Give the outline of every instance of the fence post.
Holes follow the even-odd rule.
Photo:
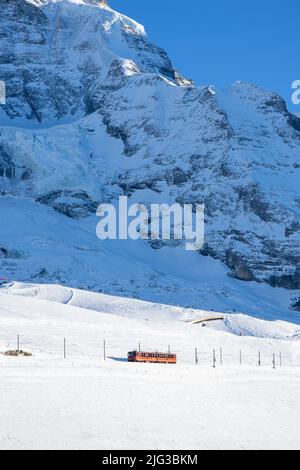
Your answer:
[[[103,343],[103,352],[104,362],[106,359],[106,340],[104,340]]]
[[[19,354],[20,350],[20,336],[18,333],[17,338],[17,351]]]
[[[213,368],[216,368],[216,352],[217,351],[213,350]]]
[[[282,367],[282,354],[280,351],[279,356],[280,367]]]
[[[274,353],[273,356],[273,369],[276,369],[276,357]]]
[[[261,354],[259,351],[258,356],[258,365],[260,368],[261,364]]]
[[[221,347],[220,350],[220,365],[223,365],[223,351]]]
[[[240,361],[240,365],[242,365],[242,353],[241,349],[239,353]]]
[[[66,359],[66,338],[64,338],[64,359]]]
[[[197,366],[198,364],[198,351],[196,347],[195,349],[195,362]]]

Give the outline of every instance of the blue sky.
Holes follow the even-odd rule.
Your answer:
[[[300,0],[252,0],[248,2],[239,0],[215,0],[209,1],[193,0],[110,0],[110,6],[144,24],[151,40],[166,49],[174,64],[183,74],[194,79],[198,85],[211,84],[222,87],[227,86],[237,80],[252,82],[269,90],[277,91],[286,99],[288,107],[292,110],[300,112],[300,106],[293,106],[291,102],[291,83],[295,80],[300,80]]]

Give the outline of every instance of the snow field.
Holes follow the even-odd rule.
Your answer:
[[[20,348],[33,351],[33,358],[15,358],[0,356],[0,449],[250,449],[297,449],[300,445],[299,422],[300,363],[298,326],[281,322],[265,322],[242,315],[228,316],[228,323],[213,323],[204,328],[186,323],[187,319],[202,316],[205,312],[187,311],[183,309],[72,290],[72,295],[65,296],[67,289],[59,286],[15,285],[0,294],[0,351],[16,346],[16,335],[20,334]],[[177,366],[126,363],[127,351],[138,347],[138,341],[144,349],[167,350],[169,344],[178,354]],[[238,325],[261,336],[268,333],[270,337],[240,336],[230,331],[230,323],[236,330]],[[282,353],[283,365],[272,370],[272,352]],[[67,304],[66,300],[77,302],[98,307],[98,311]],[[258,350],[262,352],[263,366],[258,368],[256,361]],[[212,368],[212,351],[215,347],[218,367]],[[199,349],[199,365],[194,364],[194,347]],[[67,358],[63,359],[63,337],[67,339]],[[106,339],[107,359],[103,360],[103,339]],[[223,367],[219,362],[219,347],[223,348]],[[43,291],[48,300],[31,295]],[[243,350],[243,366],[239,365],[239,350]]]

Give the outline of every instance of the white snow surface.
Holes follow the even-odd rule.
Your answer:
[[[11,358],[0,355],[0,449],[266,449],[300,449],[300,418],[299,394],[300,390],[300,333],[298,325],[257,320],[243,315],[225,315],[225,322],[208,323],[205,328],[190,324],[186,320],[211,315],[211,312],[196,311],[91,293],[58,286],[12,284],[0,290],[0,351],[14,348],[19,333],[21,349],[34,353],[30,358]],[[139,341],[143,350],[167,351],[168,344],[179,358],[176,366],[130,364],[126,362],[127,351],[137,348]],[[212,369],[212,352],[215,348],[217,357],[217,368]],[[194,364],[194,347],[198,347],[199,365]],[[106,339],[107,361],[103,360],[103,343]],[[65,336],[67,357],[63,360],[63,340]],[[223,351],[223,366],[219,365],[219,348]],[[272,354],[276,355],[276,369],[272,368]],[[259,350],[263,366],[257,366]],[[282,367],[279,367],[279,352],[282,356]],[[238,364],[242,350],[242,365]]]

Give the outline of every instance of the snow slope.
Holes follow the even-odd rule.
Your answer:
[[[125,318],[129,320],[136,320],[149,321],[160,324],[162,322],[166,323],[171,321],[190,322],[196,319],[209,317],[224,316],[224,326],[222,329],[236,335],[251,336],[259,338],[282,339],[300,339],[300,327],[295,324],[282,321],[269,321],[258,319],[242,314],[231,314],[213,311],[191,309],[163,304],[153,303],[96,293],[65,287],[58,285],[47,285],[12,283],[7,283],[0,290],[1,298],[2,302],[7,301],[15,302],[15,297],[28,298],[36,301],[40,300],[53,302],[57,304],[72,306],[91,311]],[[220,329],[220,322],[217,321],[218,329]],[[4,297],[5,293],[9,298]],[[36,305],[33,301],[32,305]]]
[[[16,285],[0,291],[0,351],[15,347],[17,334],[19,334],[21,348],[34,353],[32,358],[9,358],[0,355],[0,449],[7,449],[156,449],[298,449],[300,444],[299,437],[300,408],[298,399],[300,390],[300,369],[299,326],[280,322],[264,322],[243,316],[227,315],[225,323],[208,324],[206,328],[186,323],[187,319],[208,315],[203,310],[199,312],[95,294],[68,289],[58,286]],[[143,349],[167,351],[168,345],[178,354],[178,364],[174,366],[135,365],[126,363],[126,352],[138,347],[139,341]],[[217,356],[217,368],[212,369],[212,352],[215,348]],[[199,365],[194,364],[194,347],[198,347]],[[276,354],[277,370],[272,369],[272,353]],[[219,348],[223,348],[223,366],[219,365]],[[63,359],[63,337],[66,341],[67,358]],[[103,360],[103,339],[106,343],[107,361]],[[262,367],[257,367],[258,351],[261,351]],[[282,355],[282,368],[279,367],[279,351]],[[241,350],[243,365],[238,364]]]
[[[284,289],[275,289],[267,285],[254,282],[246,283],[230,278],[228,269],[217,261],[209,257],[200,256],[196,253],[164,247],[160,250],[154,250],[142,241],[113,241],[101,242],[95,237],[96,217],[78,220],[65,217],[44,206],[35,204],[27,199],[8,197],[2,197],[0,201],[0,218],[4,223],[1,230],[1,240],[6,249],[6,255],[1,258],[1,277],[5,277],[30,281],[61,284],[128,297],[134,297],[155,302],[211,310],[231,312],[238,311],[261,318],[285,320],[300,323],[299,313],[290,311],[289,306],[295,294]]]

